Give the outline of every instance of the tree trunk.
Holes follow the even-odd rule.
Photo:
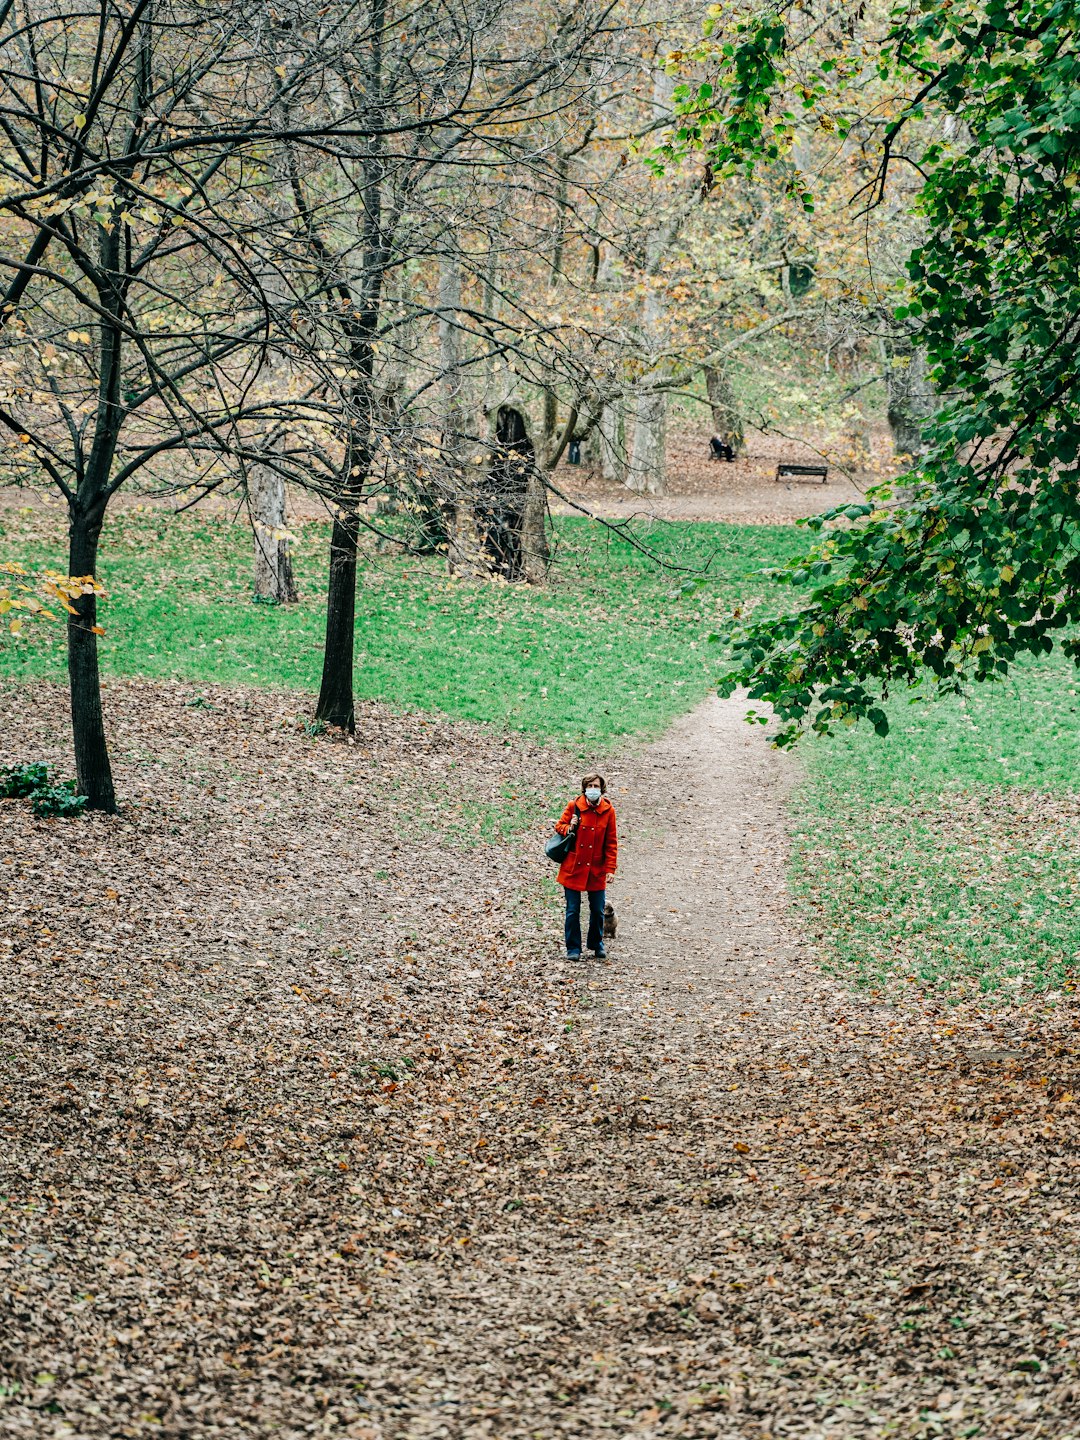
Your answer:
[[[885,348],[885,376],[887,400],[887,415],[896,454],[917,459],[924,451],[922,432],[926,423],[936,413],[937,401],[929,375],[925,351],[906,336],[887,342]]]
[[[472,488],[472,505],[482,554],[477,554],[466,548],[472,543],[469,533],[454,538],[459,551],[454,558],[455,568],[472,573],[494,573],[511,582],[526,580],[542,582],[545,577],[548,555],[545,529],[546,515],[546,489],[523,413],[512,406],[502,405],[496,413],[491,460],[485,470],[469,469],[476,476]]]
[[[251,467],[248,491],[248,512],[253,534],[253,599],[274,605],[298,601],[286,528],[286,502],[284,478],[273,462],[273,452],[287,445],[287,438],[275,433],[275,426],[269,421],[263,423],[260,448],[270,457],[266,463],[256,463]],[[288,229],[292,207],[292,161],[287,147],[278,145],[271,152],[269,169],[272,183],[259,189],[259,204],[273,225]],[[259,285],[281,329],[290,325],[294,302],[293,294],[274,264],[259,265]],[[288,354],[272,350],[265,358],[262,371],[263,393],[272,398],[293,393],[296,378]],[[275,39],[267,35],[267,44],[280,46],[285,43],[279,34]]]
[[[521,530],[521,550],[524,577],[529,583],[540,584],[546,582],[550,560],[550,551],[546,534],[547,506],[547,492],[541,474],[534,468],[528,478],[524,511]]]
[[[439,389],[442,464],[446,482],[445,506],[447,559],[450,572],[468,578],[479,578],[489,573],[477,515],[477,498],[468,456],[464,452],[466,404],[460,362],[460,335],[458,317],[461,301],[461,273],[459,257],[453,237],[447,237],[447,247],[440,256],[438,287],[439,322],[438,327],[440,376]]]
[[[684,206],[665,216],[661,213],[655,226],[646,236],[642,279],[644,287],[640,321],[641,357],[646,368],[632,401],[633,435],[626,483],[631,490],[652,494],[663,494],[666,486],[666,425],[667,395],[661,384],[670,375],[670,365],[665,356],[668,344],[665,322],[667,306],[665,292],[658,277],[687,213]],[[674,85],[673,78],[658,68],[653,77],[653,103],[658,116],[668,114]]]
[[[554,389],[545,389],[542,396],[541,428],[539,454],[546,461],[556,450],[559,437],[558,410],[558,399]]]
[[[651,376],[645,376],[632,400],[633,434],[626,484],[632,491],[653,494],[663,494],[666,486],[666,422],[667,394],[655,383],[663,377],[666,367],[658,366]],[[652,257],[646,280],[646,292],[642,313],[642,334],[650,351],[658,345],[664,306],[663,296],[654,278],[661,259]],[[654,247],[660,244],[658,231],[649,241]]]
[[[330,287],[351,302],[340,310],[339,321],[354,375],[350,394],[354,407],[342,469],[331,538],[323,669],[316,720],[355,733],[354,676],[357,547],[360,524],[359,512],[371,471],[378,407],[373,339],[378,329],[382,300],[382,285],[388,259],[382,217],[383,141],[377,134],[367,144],[363,164],[363,210],[359,220],[361,269],[352,275],[348,251],[335,253],[315,228],[301,189],[294,190],[298,214],[303,215],[315,242],[314,249]],[[381,114],[383,41],[385,29],[386,0],[372,0],[369,50],[360,69],[361,87],[376,114]]]
[[[88,808],[115,814],[117,808],[102,714],[97,639],[92,627],[97,624],[96,597],[92,592],[71,601],[76,614],[67,616],[67,645],[73,736],[78,793],[87,797]],[[104,499],[89,505],[78,494],[69,511],[69,574],[74,577],[96,575],[99,542],[105,507]]]
[[[642,390],[635,395],[633,405],[633,442],[626,484],[630,489],[641,493],[664,494],[666,478],[666,391],[651,388]]]
[[[844,458],[848,466],[856,473],[863,473],[867,471],[872,461],[872,448],[869,425],[866,419],[853,405],[845,417],[845,424],[843,434]]]
[[[570,165],[569,157],[561,153],[555,158],[554,225],[551,239],[550,268],[548,282],[548,304],[555,307],[557,293],[562,283],[566,240],[569,171]],[[559,436],[558,411],[558,396],[554,387],[550,386],[543,391],[540,444],[538,452],[546,469],[551,470],[556,462],[551,459],[557,449]]]
[[[69,503],[69,576],[96,577],[99,543],[108,501],[108,485],[122,422],[120,387],[123,332],[119,319],[123,304],[120,288],[121,226],[102,231],[98,240],[101,278],[96,285],[102,319],[98,332],[99,389],[93,439],[76,491]],[[75,613],[68,616],[67,632],[69,680],[78,793],[87,797],[88,808],[114,814],[117,807],[102,713],[100,677],[96,633],[97,615],[96,596],[90,592],[70,601]]]
[[[479,363],[474,369],[477,396],[475,429],[479,435],[488,436],[494,427],[497,408],[503,397],[501,392],[505,387],[505,378],[501,383],[496,379],[499,365],[496,346],[489,341],[482,353]],[[500,325],[501,307],[498,286],[498,251],[493,239],[489,237],[481,300],[481,324],[493,330]]]
[[[714,433],[738,455],[742,451],[744,444],[743,424],[736,397],[728,374],[724,370],[714,367],[706,367],[704,372],[707,394],[711,410]]]
[[[294,578],[290,542],[286,533],[285,486],[282,476],[269,466],[257,465],[252,472],[249,501],[254,540],[254,593],[257,600],[277,604],[293,603],[299,600]]]
[[[448,567],[451,574],[468,579],[481,579],[490,575],[492,569],[478,523],[475,488],[470,484],[467,476],[462,474],[453,478],[454,493],[449,508],[446,540]]]
[[[321,687],[316,710],[316,720],[351,732],[355,732],[355,712],[353,694],[355,599],[359,521],[356,511],[344,510],[335,515],[331,540],[325,647]]]
[[[602,477],[606,480],[623,483],[626,475],[625,419],[621,405],[617,402],[611,402],[603,406],[599,420],[598,431]]]

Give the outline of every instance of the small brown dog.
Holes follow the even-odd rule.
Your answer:
[[[603,934],[605,939],[612,939],[616,937],[617,923],[617,918],[613,905],[608,901],[605,906],[603,926]]]

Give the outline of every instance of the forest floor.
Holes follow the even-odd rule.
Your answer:
[[[793,925],[784,890],[790,767],[732,702],[706,701],[650,746],[603,757],[623,832],[618,935],[607,963],[562,961],[555,887],[538,857],[543,824],[522,825],[516,794],[575,788],[569,755],[519,734],[364,705],[355,744],[312,735],[290,693],[110,679],[105,697],[124,809],[118,819],[34,820],[21,801],[0,804],[6,918],[0,937],[5,1000],[1,1434],[6,1437],[348,1437],[352,1440],[587,1440],[591,1437],[1074,1437],[1080,1434],[1078,1027],[1069,1005],[1030,1000],[1004,1011],[910,997],[864,999],[823,975]],[[61,689],[39,681],[0,700],[0,728],[17,757],[62,761],[68,750]]]

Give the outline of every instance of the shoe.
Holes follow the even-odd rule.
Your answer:
[[[607,959],[605,946],[601,943],[594,952],[595,959]]]
[[[578,952],[568,952],[566,957],[568,961],[580,961],[582,957],[580,951]]]

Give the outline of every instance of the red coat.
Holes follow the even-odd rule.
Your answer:
[[[557,877],[559,883],[569,889],[579,891],[600,891],[606,888],[607,875],[615,872],[617,865],[617,836],[615,811],[609,800],[603,795],[595,809],[582,795],[567,806],[555,828],[558,834],[566,835],[576,809],[580,817],[575,847],[561,864]]]

